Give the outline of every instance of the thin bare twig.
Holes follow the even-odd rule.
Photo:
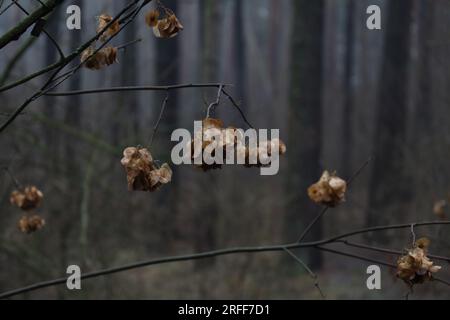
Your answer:
[[[62,59],[66,58],[62,49],[52,35],[48,33],[45,29],[46,28],[42,28],[42,30],[47,37],[57,50],[61,58]],[[18,1],[19,0],[11,0],[19,9],[27,15],[29,16],[30,14],[23,6],[22,7]]]
[[[9,167],[3,167],[2,169],[7,173],[13,182],[16,188],[19,189],[21,188],[21,184],[20,183],[15,176],[14,176]]]
[[[364,249],[377,252],[395,255],[401,255],[405,254],[405,251],[388,249],[357,243],[346,240],[339,240],[338,242],[348,246],[353,247]],[[427,256],[430,258],[437,260],[445,261],[449,263],[450,263],[450,259],[448,257],[440,256],[441,255],[428,254]]]
[[[153,128],[153,129],[149,142],[149,147],[151,147],[153,143],[154,139],[160,124],[161,120],[162,120],[165,109],[166,108],[169,97],[169,91],[167,91],[165,99],[163,101],[159,115],[157,120]]]
[[[324,215],[328,210],[330,207],[327,206],[322,209],[319,213],[310,223],[302,233],[297,241],[297,242],[301,242],[306,236],[309,232],[314,226]],[[350,178],[347,183],[349,187],[352,183],[362,172],[368,165],[371,161],[373,157],[369,157],[355,172]]]
[[[93,278],[143,267],[160,264],[201,259],[209,258],[218,256],[234,254],[283,251],[298,248],[316,248],[321,250],[335,253],[354,258],[372,262],[392,267],[394,265],[385,262],[353,254],[346,253],[323,247],[322,246],[350,236],[368,232],[380,231],[384,230],[409,228],[411,224],[403,224],[372,227],[349,232],[335,236],[330,238],[312,242],[294,243],[289,244],[249,247],[244,247],[230,248],[192,254],[153,259],[143,261],[122,266],[86,273],[81,275],[81,279]],[[43,288],[66,283],[67,277],[56,279],[39,283],[5,292],[0,294],[0,299],[11,297],[19,294],[36,290]],[[432,221],[426,222],[415,223],[415,227],[438,225],[450,225],[450,221]],[[450,285],[446,280],[435,278],[435,280],[444,284]]]
[[[250,122],[249,122],[240,106],[228,92],[223,89],[222,91],[225,96],[229,99],[233,106],[237,109],[244,121],[249,127],[250,128],[254,129],[254,128]]]
[[[220,103],[223,86],[224,85],[220,85],[218,89],[216,101],[215,101],[208,106],[207,111],[206,118],[210,118],[210,114],[211,110],[216,108]]]
[[[135,0],[127,6],[101,30],[91,39],[80,47],[73,53],[64,59],[61,59],[59,63],[53,64],[54,68],[50,66],[47,72],[57,68],[55,73],[50,78],[38,91],[31,96],[20,106],[12,114],[0,127],[0,133],[4,131],[28,105],[56,87],[69,78],[82,66],[81,62],[71,73],[51,86],[50,84],[60,71],[74,59],[83,51],[90,46],[93,42],[98,40],[102,35],[111,25],[117,21],[130,9],[138,4],[141,0]],[[138,12],[142,9],[144,5],[150,2],[152,0],[144,0],[140,6],[136,9],[133,12],[130,19],[125,22],[118,32],[107,39],[93,54],[94,54],[115,37],[136,17]],[[16,84],[25,82],[18,81]]]
[[[22,34],[26,32],[27,29],[40,19],[44,17],[51,12],[64,1],[62,0],[49,0],[45,2],[45,5],[42,5],[32,13],[20,22],[14,27],[8,31],[2,36],[0,38],[0,50],[11,42],[19,39]]]
[[[43,95],[50,96],[62,96],[85,95],[103,93],[115,92],[132,91],[162,91],[175,90],[189,88],[212,88],[221,86],[227,86],[226,84],[216,83],[204,83],[195,84],[192,83],[188,84],[183,84],[164,86],[131,86],[115,87],[94,89],[82,90],[71,91],[61,92],[48,92]]]
[[[286,248],[283,250],[286,252],[293,258],[308,272],[310,276],[314,281],[314,285],[323,299],[327,298],[326,297],[323,292],[318,281],[318,277],[302,260],[290,250]]]
[[[416,235],[414,231],[414,224],[411,224],[411,229],[410,227],[412,239],[412,246],[413,248],[416,244]]]

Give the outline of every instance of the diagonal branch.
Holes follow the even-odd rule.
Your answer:
[[[51,12],[65,0],[47,0],[46,2],[24,19],[18,24],[14,27],[8,31],[2,36],[0,38],[0,50],[11,42],[19,39],[23,33],[38,20],[44,17]]]
[[[86,49],[94,42],[98,40],[108,29],[111,25],[117,21],[126,13],[140,2],[140,0],[134,0],[127,6],[101,30],[95,36],[78,48],[75,52],[63,59],[61,59],[59,63],[53,64],[54,68],[49,70],[57,69],[47,82],[35,93],[31,96],[20,106],[10,116],[0,127],[0,133],[4,131],[19,115],[28,105],[56,87],[69,78],[83,65],[80,64],[70,73],[64,78],[57,83],[49,87],[50,84],[61,70]],[[93,54],[94,54],[120,33],[128,24],[132,22],[142,8],[152,0],[144,0],[139,7],[133,11],[131,18],[124,23],[120,30],[103,43]]]

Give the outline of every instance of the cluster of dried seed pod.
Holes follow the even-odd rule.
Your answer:
[[[104,47],[98,50],[96,49],[95,42],[93,45],[86,49],[81,53],[81,62],[83,66],[91,70],[99,70],[103,68],[111,65],[117,62],[117,54],[118,50],[116,47],[110,46]],[[107,14],[103,14],[98,17],[97,33],[100,33],[104,30],[99,39],[103,42],[107,40],[107,38],[116,34],[120,31],[120,25],[118,20],[112,22],[113,18]],[[105,31],[104,29],[111,23],[111,24]]]
[[[128,188],[132,191],[147,191],[152,192],[157,190],[161,186],[170,182],[172,175],[172,171],[169,165],[165,163],[160,167],[155,163],[150,153],[147,149],[138,147],[129,147],[124,150],[121,163],[125,168],[127,174]]]
[[[10,198],[10,202],[14,205],[25,211],[33,210],[38,207],[41,203],[43,198],[43,194],[37,187],[33,186],[28,186],[20,190],[16,190],[11,193]]]
[[[316,203],[325,205],[330,207],[334,207],[345,200],[345,194],[347,189],[347,185],[346,181],[342,179],[335,175],[335,173],[331,174],[327,171],[324,171],[319,181],[309,187],[307,191],[310,199]]]
[[[267,167],[271,165],[271,161],[272,154],[274,150],[278,150],[278,155],[284,155],[287,149],[285,144],[279,139],[271,139],[273,140],[261,142],[257,145],[259,146],[251,147],[246,146],[237,148],[237,152],[245,152],[245,166],[250,167],[256,167],[260,168],[263,167]],[[252,159],[256,159],[256,161]]]
[[[10,203],[15,206],[28,213],[20,219],[18,224],[19,230],[27,234],[38,230],[42,228],[45,224],[45,220],[36,214],[32,214],[32,210],[36,209],[42,203],[43,197],[43,193],[35,186],[27,186],[18,190],[13,191],[10,196]]]
[[[96,52],[96,50],[94,47],[90,47],[83,51],[81,55],[81,61],[86,68],[93,70],[99,70],[107,66],[114,64],[117,60],[117,48],[109,46],[101,49]]]
[[[111,25],[101,34],[99,39],[103,42],[107,40],[107,38],[116,34],[120,31],[120,24],[118,20],[113,21],[113,17],[107,14],[101,14],[98,18],[97,34],[101,33],[111,22]]]
[[[196,132],[193,139],[189,142],[188,148],[191,152],[190,154],[191,162],[196,166],[206,171],[214,169],[220,169],[222,164],[215,162],[209,164],[203,160],[206,154],[211,158],[220,158],[222,163],[226,163],[226,150],[233,147],[237,159],[243,159],[243,165],[247,167],[266,167],[271,165],[271,158],[274,150],[278,149],[278,155],[282,155],[286,153],[286,146],[280,139],[273,139],[269,141],[263,141],[254,146],[249,146],[244,144],[244,139],[242,131],[232,127],[224,128],[223,123],[220,119],[207,118],[202,121],[202,131]],[[196,146],[201,146],[200,150],[196,150]],[[216,152],[220,152],[220,155],[216,155]]]
[[[30,216],[24,216],[19,220],[18,227],[21,232],[28,234],[32,233],[39,230],[43,227],[45,226],[45,220],[38,215],[34,215]]]
[[[416,241],[413,248],[407,250],[407,254],[399,258],[397,262],[397,276],[411,286],[415,284],[421,283],[432,279],[432,275],[440,270],[441,266],[435,266],[433,262],[427,257],[427,253],[430,242],[430,240],[426,238],[421,238]]]
[[[170,9],[162,8],[162,11],[158,8],[148,12],[145,17],[146,24],[153,29],[154,35],[158,38],[170,38],[174,37],[184,28],[174,13]],[[163,18],[161,18],[161,11],[165,14]]]

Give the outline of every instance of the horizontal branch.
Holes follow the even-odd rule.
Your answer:
[[[85,95],[103,93],[117,92],[134,91],[164,91],[181,89],[188,88],[218,88],[221,86],[232,86],[219,83],[209,83],[204,84],[184,84],[164,86],[126,86],[122,87],[102,88],[97,89],[81,90],[61,92],[49,92],[44,95],[48,96],[62,96]]]
[[[348,246],[377,252],[395,255],[401,255],[405,254],[405,251],[388,249],[357,243],[352,242],[347,240],[340,240],[336,242],[338,242]],[[441,260],[450,263],[450,257],[440,256],[439,255],[427,254],[427,257],[437,260]]]
[[[81,279],[87,279],[116,273],[152,265],[157,265],[167,263],[185,261],[202,259],[233,254],[285,251],[290,249],[303,248],[315,248],[331,252],[333,250],[319,246],[332,243],[347,237],[363,233],[395,229],[410,228],[412,223],[408,224],[399,224],[397,225],[372,227],[346,233],[330,238],[311,242],[295,243],[280,245],[276,245],[249,247],[238,247],[191,254],[152,259],[117,267],[86,273],[81,275]],[[52,286],[66,283],[67,279],[66,277],[38,283],[28,286],[5,292],[0,294],[0,299],[4,299],[26,292],[28,292]],[[415,227],[438,225],[450,225],[450,221],[433,221],[429,222],[413,223]],[[362,257],[353,254],[339,253],[347,256],[360,259]],[[390,264],[369,258],[368,259],[384,265],[391,266]],[[439,282],[446,283],[446,281],[439,279]],[[335,249],[333,253],[338,253]]]

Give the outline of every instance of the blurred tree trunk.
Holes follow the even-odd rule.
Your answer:
[[[352,126],[353,92],[352,77],[353,79],[354,51],[354,4],[353,0],[347,0],[346,11],[346,45],[345,68],[344,80],[345,82],[345,89],[343,109],[343,127],[342,125],[343,133],[343,150],[341,150],[341,164],[342,172],[339,174],[343,177],[348,177],[351,175],[352,151],[352,143],[351,139],[352,135],[351,130]]]
[[[418,71],[417,75],[418,81],[418,87],[416,88],[417,102],[415,107],[414,128],[414,137],[419,139],[418,135],[427,136],[430,132],[432,124],[432,108],[430,107],[431,99],[430,100],[431,92],[432,78],[431,55],[432,51],[430,41],[434,40],[433,33],[433,29],[434,23],[433,14],[435,6],[435,2],[416,1],[414,5],[416,6],[415,10],[418,11],[418,67],[417,65]]]
[[[234,27],[235,33],[234,37],[235,37],[234,51],[237,70],[236,71],[236,79],[234,91],[239,100],[241,100],[241,104],[245,106],[246,99],[245,95],[247,91],[246,88],[246,84],[245,65],[246,61],[245,56],[245,48],[244,35],[243,4],[241,0],[235,0]]]
[[[158,39],[156,46],[156,78],[157,84],[162,85],[177,84],[179,80],[180,47],[179,43],[182,33],[176,37],[169,39]],[[152,146],[152,152],[155,158],[165,162],[170,162],[170,156],[172,143],[170,138],[172,131],[179,127],[179,115],[180,111],[179,107],[178,92],[175,90],[169,92],[169,97],[161,123]],[[167,247],[167,239],[174,238],[177,231],[176,221],[179,210],[177,205],[179,194],[179,179],[173,179],[170,185],[170,192],[161,193],[158,197],[159,203],[169,203],[167,212],[161,212],[162,216],[158,217],[160,221],[162,235],[160,239],[164,243],[159,247]],[[160,109],[165,98],[166,94],[165,92],[155,96],[154,104],[153,121],[148,127],[152,128],[159,116]],[[177,13],[177,0],[168,0],[163,2],[166,7]],[[171,166],[174,176],[177,176],[178,166]]]
[[[291,90],[289,118],[289,141],[288,145],[292,146],[289,151],[288,178],[288,192],[289,197],[288,210],[286,221],[286,232],[289,241],[296,241],[303,230],[318,212],[319,208],[308,199],[306,191],[309,185],[318,179],[320,172],[321,134],[322,52],[324,9],[324,2],[320,0],[313,1],[305,0],[293,1],[293,29],[292,33]],[[309,262],[311,267],[317,268],[321,266],[322,259],[318,250],[309,251]],[[310,231],[309,238],[320,238],[322,234],[322,226],[320,222]]]
[[[138,47],[135,46],[125,49],[121,63],[121,71],[122,75],[121,78],[123,86],[132,86],[137,85],[139,72],[138,71]],[[139,132],[139,120],[140,118],[138,102],[138,95],[134,92],[123,92],[120,96],[121,101],[124,106],[123,110],[125,111],[129,120],[128,131],[131,136],[137,138]],[[124,43],[138,39],[137,32],[137,27],[135,23],[130,23],[123,31]]]
[[[409,0],[388,1],[388,15],[383,30],[386,34],[379,90],[378,111],[376,122],[374,148],[375,159],[373,163],[373,167],[370,185],[369,206],[371,210],[368,214],[367,225],[376,225],[388,223],[391,216],[400,218],[406,214],[407,205],[410,198],[410,189],[408,176],[405,169],[404,153],[406,133],[407,109],[407,95],[409,71],[410,27],[412,20],[412,10],[413,2]]]
[[[55,41],[59,42],[61,35],[61,29],[59,25],[63,12],[61,7],[59,7],[50,15],[46,29],[53,37]],[[58,162],[57,155],[58,155],[57,148],[58,134],[56,134],[56,130],[48,127],[46,127],[44,132],[45,140],[50,152],[52,153],[51,161],[55,161],[54,164]],[[54,63],[58,60],[59,56],[58,52],[54,45],[45,35],[41,34],[41,37],[45,37],[46,41],[45,50],[45,65],[50,65]],[[50,119],[55,119],[56,115],[54,101],[53,97],[43,97],[45,108],[44,106],[45,113]]]
[[[202,71],[201,78],[203,82],[218,82],[219,66],[220,53],[219,50],[219,35],[220,17],[219,2],[212,0],[203,0],[200,7],[202,20],[202,25],[200,29],[203,33],[201,36],[202,41],[201,45],[202,51]],[[204,195],[201,199],[203,203],[194,215],[195,222],[198,228],[194,240],[194,246],[195,250],[200,251],[208,250],[216,247],[217,239],[217,219],[218,211],[217,202],[214,196],[210,191],[216,189],[217,179],[213,172],[208,172],[202,181],[201,189]],[[209,266],[215,263],[215,259],[209,259],[205,260],[200,260],[196,261],[195,266],[201,269]],[[208,102],[215,100],[216,92],[208,96]],[[199,290],[204,291],[208,289],[202,283]],[[212,113],[212,117],[216,116]]]

